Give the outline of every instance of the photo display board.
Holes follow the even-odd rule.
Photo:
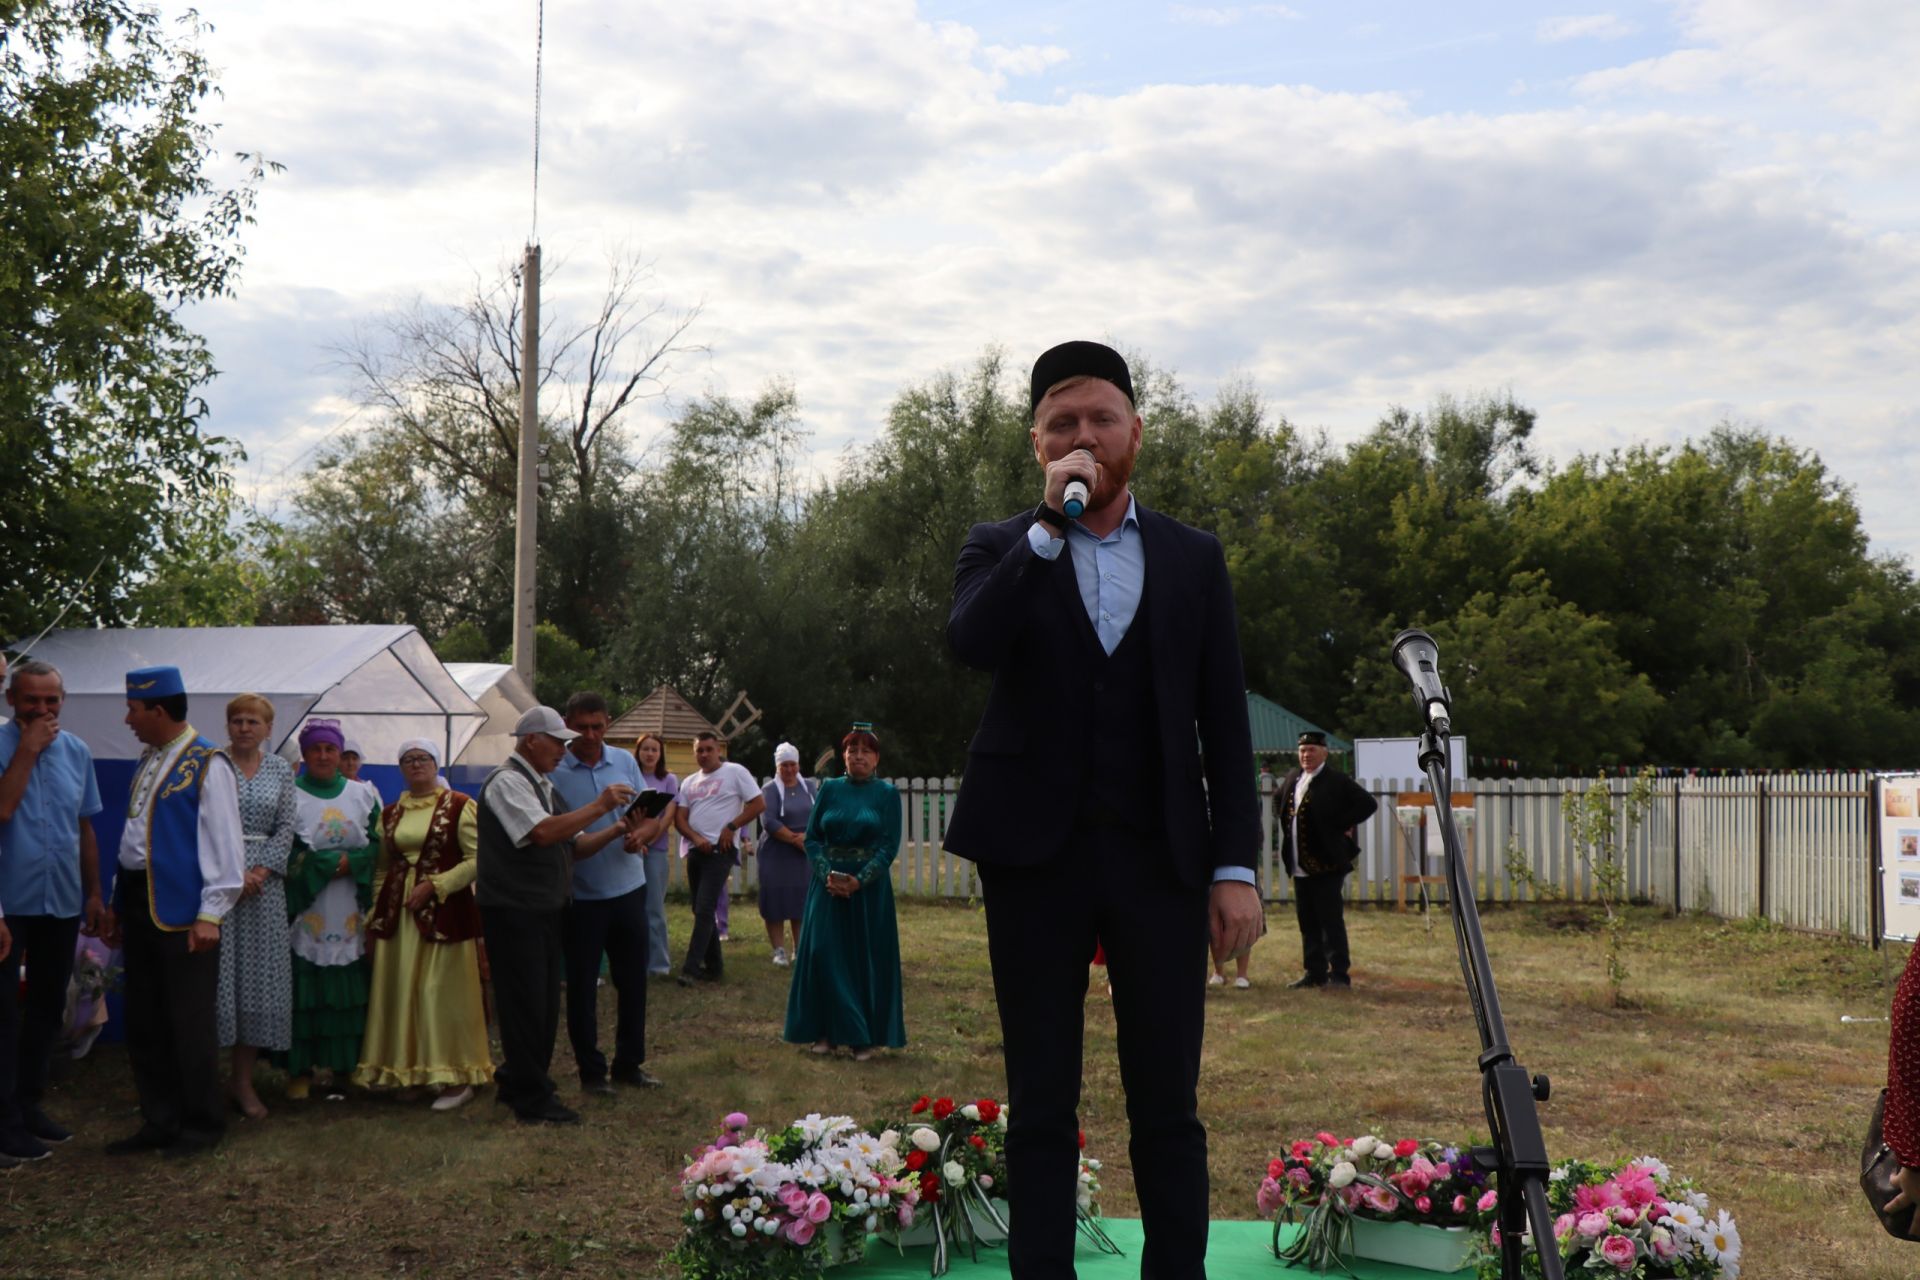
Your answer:
[[[1876,810],[1879,826],[1879,853],[1882,890],[1882,938],[1908,942],[1920,940],[1920,773],[1880,775],[1876,780]]]

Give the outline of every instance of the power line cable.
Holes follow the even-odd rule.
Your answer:
[[[528,243],[537,243],[539,162],[540,156],[543,56],[544,48],[544,0],[537,0],[536,65],[534,92],[532,197],[532,217]]]

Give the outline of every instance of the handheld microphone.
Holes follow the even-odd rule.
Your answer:
[[[1439,677],[1437,646],[1429,634],[1420,629],[1408,629],[1400,632],[1392,643],[1392,660],[1412,684],[1414,700],[1425,725],[1438,737],[1450,735],[1450,698]]]
[[[1062,508],[1065,515],[1072,519],[1077,519],[1084,513],[1089,497],[1089,488],[1086,482],[1077,478],[1069,481],[1065,489]],[[1090,451],[1084,449],[1076,451],[1087,453],[1091,456]]]

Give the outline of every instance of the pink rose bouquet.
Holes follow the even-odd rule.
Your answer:
[[[1714,1213],[1705,1194],[1654,1157],[1646,1156],[1610,1166],[1572,1160],[1551,1173],[1547,1196],[1555,1217],[1555,1236],[1566,1274],[1653,1280],[1739,1280],[1742,1246],[1737,1226],[1725,1208]],[[1499,1227],[1492,1227],[1476,1260],[1479,1280],[1498,1280],[1501,1274]],[[1533,1240],[1527,1239],[1525,1258],[1528,1276],[1540,1276]]]
[[[1466,1145],[1407,1138],[1392,1142],[1369,1134],[1347,1140],[1325,1130],[1288,1144],[1285,1152],[1271,1159],[1254,1195],[1261,1215],[1274,1218],[1273,1251],[1289,1263],[1305,1262],[1319,1270],[1343,1264],[1343,1257],[1351,1253],[1352,1220],[1405,1221],[1441,1227],[1479,1226],[1489,1221],[1492,1199],[1485,1176],[1473,1167]],[[1283,1247],[1284,1228],[1297,1223],[1302,1229]]]

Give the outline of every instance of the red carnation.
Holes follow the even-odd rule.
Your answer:
[[[1079,1130],[1077,1134],[1078,1145],[1080,1149],[1084,1149],[1086,1145],[1086,1140],[1084,1130]]]
[[[906,1169],[910,1171],[918,1171],[926,1164],[927,1154],[917,1148],[909,1152],[904,1163]]]
[[[930,1099],[926,1096],[922,1094],[914,1103],[911,1108],[911,1114],[918,1114],[926,1110],[930,1103]]]
[[[1325,1147],[1334,1147],[1342,1145],[1341,1141],[1332,1134],[1326,1131],[1316,1132],[1315,1139]]]
[[[1311,1155],[1312,1147],[1312,1141],[1303,1139],[1295,1141],[1291,1146],[1291,1155],[1297,1159],[1306,1159]]]
[[[1275,1157],[1268,1165],[1268,1176],[1278,1180],[1284,1175],[1286,1166],[1284,1160]]]
[[[994,1123],[999,1117],[1001,1107],[996,1101],[990,1098],[981,1098],[976,1104],[979,1114],[980,1121],[984,1123]]]
[[[980,1136],[976,1134],[970,1136],[968,1140],[970,1144],[977,1149],[982,1150],[986,1149],[986,1141]]]
[[[932,1106],[933,1114],[936,1120],[945,1120],[955,1109],[955,1104],[951,1098],[944,1097],[934,1100]]]
[[[1413,1155],[1419,1148],[1418,1141],[1406,1139],[1396,1143],[1394,1147],[1394,1153],[1396,1157],[1403,1158]]]

